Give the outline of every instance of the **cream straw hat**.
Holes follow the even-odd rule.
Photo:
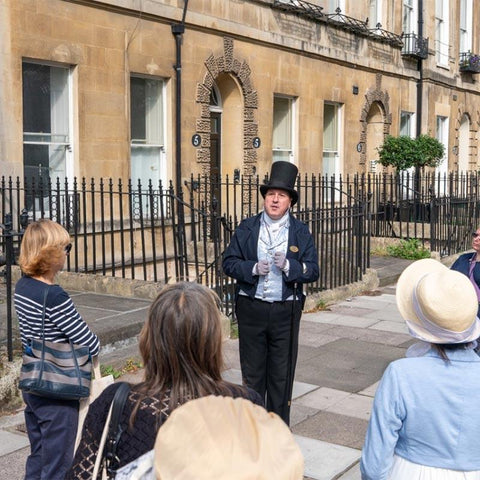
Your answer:
[[[478,302],[475,290],[468,277],[460,272],[450,270],[438,261],[431,259],[423,259],[413,263],[404,270],[398,281],[396,291],[396,299],[398,308],[407,325],[412,336],[424,341],[437,344],[464,343],[476,340],[480,335],[480,321],[476,318],[478,307]]]
[[[269,413],[262,407],[242,398],[208,396],[190,401],[174,410],[157,434],[154,463],[156,480],[302,480],[304,463],[302,454],[286,424],[275,413]]]

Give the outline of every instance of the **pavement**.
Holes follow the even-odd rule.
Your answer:
[[[291,429],[305,457],[305,480],[360,480],[359,460],[377,384],[390,361],[403,357],[412,340],[395,304],[395,283],[401,272],[411,261],[382,257],[373,258],[371,267],[377,270],[380,283],[378,289],[350,298],[337,301],[322,311],[304,312],[300,331],[298,360],[294,384],[291,417]],[[140,299],[71,291],[71,295],[79,311],[102,341],[101,364],[121,368],[128,359],[140,360],[136,338],[147,313],[151,301]],[[23,478],[25,460],[29,452],[28,439],[24,431],[23,415],[21,408],[17,413],[0,417],[0,479],[19,480]],[[225,379],[240,384],[241,378],[238,351],[238,340],[228,339],[225,343]],[[134,373],[128,373],[121,379],[134,382],[141,381],[142,369]]]

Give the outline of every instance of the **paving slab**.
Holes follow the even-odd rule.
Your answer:
[[[308,407],[297,403],[297,400],[293,400],[291,408],[290,417],[290,427],[292,428],[296,425],[306,420],[310,417],[318,413],[320,411],[317,409]]]
[[[29,446],[29,441],[27,436],[23,434],[18,433],[13,433],[7,430],[0,430],[0,457],[11,453],[26,447]]]
[[[338,477],[338,480],[361,480],[360,464],[356,463],[354,466],[349,469],[345,473]]]
[[[404,357],[405,349],[397,347],[347,339],[342,339],[323,346],[317,349],[300,346],[296,372],[296,377],[298,381],[355,393],[366,388],[381,378],[384,370],[392,360]],[[310,350],[316,350],[316,354]],[[305,347],[308,351],[304,352]]]
[[[367,318],[363,318],[352,314],[342,313],[336,313],[330,312],[322,315],[312,315],[304,320],[305,321],[322,324],[341,325],[359,327],[365,328],[376,323],[376,319]]]
[[[336,325],[332,325],[325,333],[326,335],[333,336],[355,340],[360,340],[373,343],[380,343],[385,345],[402,346],[406,341],[411,341],[411,337],[409,335],[393,332],[369,328],[365,329],[364,328],[352,327]]]
[[[305,476],[314,480],[330,480],[342,473],[354,464],[360,456],[360,452],[354,449],[349,448],[295,435],[295,438],[304,456],[305,462]]]
[[[327,411],[361,419],[368,421],[369,420],[373,404],[373,399],[372,397],[355,394],[351,394],[344,398],[324,409]]]
[[[139,308],[147,308],[153,303],[149,300],[133,298],[104,294],[69,292],[76,306],[82,306],[96,308],[100,308],[103,310],[110,310],[114,312],[123,312],[136,310]]]
[[[296,403],[303,406],[309,407],[313,409],[320,410],[325,410],[341,401],[350,395],[350,392],[346,392],[340,390],[323,387],[321,387],[297,399]]]
[[[381,382],[379,381],[378,381],[373,384],[365,389],[358,392],[358,394],[367,396],[374,397],[379,383]]]
[[[146,308],[142,309],[109,315],[99,315],[93,316],[90,308],[87,312],[87,307],[79,307],[78,310],[93,331],[98,335],[102,345],[106,345],[112,343],[137,336],[143,326],[146,319]]]
[[[319,411],[318,413],[295,425],[292,429],[293,433],[310,438],[319,440],[338,445],[361,450],[363,445],[368,424],[366,420],[326,411]]]
[[[378,320],[383,320],[392,321],[400,323],[404,326],[404,321],[399,312],[390,308],[382,310],[378,310],[372,313],[366,314],[366,317]]]
[[[294,381],[292,393],[292,399],[300,397],[314,390],[318,389],[317,385],[310,384],[298,381]],[[237,369],[228,369],[223,372],[222,377],[225,380],[234,384],[242,385],[242,377],[241,370]]]
[[[403,321],[402,323],[393,321],[385,320],[381,320],[368,328],[375,329],[385,331],[393,332],[397,333],[408,334],[408,330],[406,325]]]
[[[30,452],[30,447],[26,447],[0,457],[0,471],[1,473],[0,478],[7,480],[24,480],[25,472],[25,463],[26,459]]]

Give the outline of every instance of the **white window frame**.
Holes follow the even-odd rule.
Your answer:
[[[74,124],[73,75],[73,66],[52,62],[23,58],[22,63],[22,82],[23,80],[24,64],[46,67],[50,68],[50,81],[49,85],[50,97],[50,132],[25,132],[25,125],[23,121],[23,145],[44,146],[48,148],[48,176],[52,183],[52,188],[56,187],[57,177],[62,185],[66,178],[69,183],[73,180],[75,145],[73,140]],[[65,203],[67,199],[62,197],[56,205],[55,211],[50,211],[50,204],[47,192],[47,185],[44,185],[44,194],[42,198],[39,192],[32,198],[28,191],[26,208],[39,212],[43,211],[46,216],[59,221],[64,221],[62,217],[67,210]],[[55,87],[55,72],[65,76],[64,83],[59,83]],[[39,164],[38,175],[32,175],[37,184],[42,174],[42,168]],[[33,178],[25,170],[25,155],[22,162],[26,178]],[[66,125],[67,130],[62,131],[54,125]],[[28,101],[23,97],[23,102]]]
[[[459,32],[459,43],[460,53],[472,52],[472,42],[473,20],[473,7],[472,0],[460,0]]]
[[[406,135],[412,138],[416,137],[415,136],[414,130],[415,124],[415,113],[413,112],[405,111],[401,111],[400,116],[399,133],[401,136]],[[407,119],[405,123],[403,124],[407,125],[407,128],[405,129],[402,128],[402,121],[403,117]]]
[[[343,136],[342,127],[343,123],[342,119],[343,113],[343,105],[339,103],[326,101],[324,104],[323,114],[324,118],[323,129],[323,150],[322,173],[329,176],[334,175],[336,176],[341,174],[342,170],[341,154],[342,150],[342,140]],[[334,107],[334,112],[333,116],[335,124],[334,126],[335,132],[335,137],[336,148],[329,148],[326,146],[325,127],[325,111],[327,106]],[[331,168],[332,163],[331,158],[333,157],[333,168]]]
[[[449,0],[435,0],[435,48],[437,65],[443,67],[448,68],[449,66]]]
[[[343,170],[343,146],[342,142],[343,136],[343,104],[335,102],[324,101],[323,116],[323,130],[322,128],[323,138],[322,167],[322,174],[330,180],[333,174],[335,177],[335,186],[334,199],[336,202],[340,200],[341,193],[340,176]],[[325,109],[326,105],[334,107],[334,124],[336,148],[326,148],[325,127]]]
[[[369,0],[369,25],[370,29],[376,29],[378,24],[383,25],[382,10],[382,0]]]
[[[67,111],[62,114],[60,111],[56,116],[53,105],[57,105],[59,102],[52,98],[56,92],[51,92],[51,132],[26,132],[23,129],[23,145],[44,145],[49,147],[49,176],[53,179],[59,177],[63,182],[66,176],[69,180],[73,179],[73,165],[74,151],[73,132],[74,130],[72,80],[73,73],[70,65],[63,65],[50,62],[44,62],[36,60],[24,59],[22,62],[22,72],[24,64],[34,64],[55,69],[65,71],[67,75],[65,88],[67,89],[66,97],[64,105]],[[66,134],[61,134],[56,132],[52,132],[55,129],[53,125],[58,119],[62,115],[66,115],[67,130]],[[51,163],[55,150],[64,150],[63,161],[58,169]]]
[[[406,34],[412,33],[416,34],[418,30],[418,19],[417,0],[403,0],[402,30]]]
[[[273,108],[272,129],[272,154],[273,161],[282,160],[288,161],[293,163],[295,162],[296,138],[295,131],[296,133],[296,101],[295,97],[278,94],[274,94]],[[283,140],[279,138],[280,133],[277,130],[275,125],[276,113],[276,109],[275,105],[277,100],[284,100],[288,101],[288,107],[287,130],[289,130],[289,141],[283,142]]]
[[[449,140],[449,118],[445,116],[440,116],[436,115],[436,137],[438,141],[444,145],[445,152],[441,163],[436,169],[436,174],[440,174],[442,179],[448,172],[448,162]],[[440,184],[439,190],[437,194],[445,194],[445,182],[441,181]],[[437,182],[434,184],[437,185]]]
[[[400,123],[399,134],[402,136],[408,136],[411,138],[415,138],[415,113],[407,111],[400,111]],[[413,187],[414,183],[415,167],[413,166],[405,170],[405,173],[408,174],[410,180],[409,187],[405,185],[403,191],[403,198],[411,198],[414,196],[414,192]],[[402,128],[402,118],[408,119],[404,123],[406,126],[406,128]]]
[[[149,177],[142,174],[134,177],[134,171],[136,168],[133,164],[134,151],[149,150],[152,152],[152,160],[156,155],[154,150],[158,150],[158,158],[149,169],[155,168],[155,162],[158,169],[157,181],[152,182],[154,188],[158,188],[158,180],[161,180],[163,185],[166,185],[167,180],[166,155],[166,147],[165,143],[166,135],[166,105],[165,101],[166,93],[166,83],[163,78],[153,77],[137,74],[131,74],[130,79],[130,87],[132,78],[142,79],[146,81],[157,82],[160,88],[160,112],[156,115],[160,115],[159,124],[158,139],[149,140],[149,138],[141,139],[130,138],[131,165],[131,177],[135,185],[140,177],[142,186],[147,187]],[[146,126],[146,135],[148,138],[148,129],[155,125]],[[132,112],[130,115],[130,125],[132,121]],[[143,173],[143,168],[140,166],[139,170]]]
[[[345,14],[345,0],[329,0],[329,9],[328,13],[331,14],[336,13],[336,8],[340,8],[342,14]]]

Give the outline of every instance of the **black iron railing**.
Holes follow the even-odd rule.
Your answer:
[[[402,55],[411,57],[415,58],[424,59],[428,58],[428,39],[423,38],[414,33],[403,33],[402,36],[403,42]]]
[[[461,72],[468,72],[476,74],[480,72],[480,54],[474,54],[469,51],[460,53],[459,63],[459,67]]]
[[[69,271],[154,281],[164,283],[185,279],[200,282],[216,289],[226,304],[227,312],[231,310],[232,282],[224,276],[221,267],[222,254],[235,228],[242,219],[260,212],[263,204],[259,191],[261,180],[257,177],[224,178],[199,176],[185,182],[182,194],[178,195],[172,184],[143,185],[139,182],[86,179],[69,181],[57,179],[40,182],[2,177],[0,184],[0,218],[11,212],[14,224],[18,224],[20,211],[25,207],[30,221],[46,216],[62,224],[71,233],[73,248],[66,267]],[[369,238],[368,203],[365,197],[353,191],[342,191],[342,182],[306,175],[298,178],[297,187],[302,200],[295,206],[294,214],[308,224],[314,236],[325,271],[319,281],[309,286],[310,291],[324,290],[358,281],[369,265],[368,244]],[[183,206],[183,221],[178,216],[179,205]]]

